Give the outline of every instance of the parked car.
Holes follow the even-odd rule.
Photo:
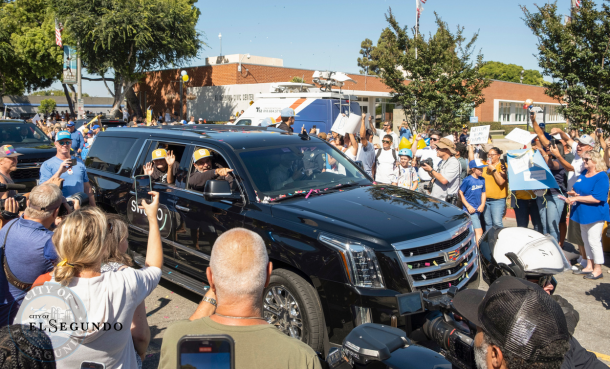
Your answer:
[[[22,192],[28,192],[36,185],[39,178],[40,167],[44,161],[56,155],[56,149],[52,140],[47,137],[35,124],[27,123],[22,120],[0,120],[0,145],[12,145],[18,153],[24,154],[18,157],[17,171],[11,173],[11,177],[15,183],[26,185],[28,189]]]
[[[153,189],[160,192],[159,218],[164,252],[163,277],[203,295],[212,246],[220,234],[235,227],[243,227],[258,233],[264,240],[275,271],[264,293],[264,317],[285,333],[302,340],[318,351],[322,351],[326,336],[338,345],[355,326],[367,322],[398,325],[410,333],[423,324],[424,315],[399,316],[395,295],[430,288],[446,292],[452,285],[461,288],[477,288],[479,283],[479,263],[473,228],[468,215],[452,205],[418,193],[387,185],[374,185],[372,179],[333,146],[315,137],[302,137],[276,129],[247,126],[199,125],[185,128],[111,128],[99,134],[86,160],[90,181],[98,204],[108,210],[124,215],[130,226],[130,245],[137,263],[144,263],[148,229],[146,216],[135,203],[134,176],[143,174],[143,165],[151,160],[152,151],[158,148],[172,149],[179,167],[174,184],[154,183]],[[214,163],[233,169],[233,188],[225,180],[209,180],[203,191],[188,186],[193,170],[193,152],[202,148],[210,150]],[[295,180],[282,180],[284,171]]]

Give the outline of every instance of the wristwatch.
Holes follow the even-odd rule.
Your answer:
[[[217,303],[215,299],[207,297],[208,296],[204,296],[202,300],[203,301],[207,302],[211,304],[216,307],[217,307]]]
[[[492,173],[498,172],[497,171],[497,169],[493,169]]]

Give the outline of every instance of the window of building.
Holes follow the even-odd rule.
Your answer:
[[[121,138],[104,136],[104,137],[97,137],[89,152],[85,163],[88,168],[101,170],[112,173],[118,173],[124,160],[136,141],[136,138]]]
[[[522,124],[527,123],[529,113],[527,109],[524,109],[522,102],[518,102],[498,101],[498,115],[497,119],[503,124]],[[538,103],[533,105],[539,107],[545,110],[545,119],[546,123],[565,123],[565,119],[559,112],[557,104],[542,104]]]

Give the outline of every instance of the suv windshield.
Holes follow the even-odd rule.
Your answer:
[[[239,155],[255,186],[260,200],[265,197],[276,198],[282,195],[290,196],[300,192],[314,190],[326,190],[337,186],[349,184],[366,185],[372,184],[362,171],[342,154],[327,144],[319,142],[280,146],[272,148],[258,149],[242,151]]]
[[[32,124],[16,123],[0,123],[0,145],[5,145],[22,146],[25,144],[50,144],[51,140],[36,126]]]

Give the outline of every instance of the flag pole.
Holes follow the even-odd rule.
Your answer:
[[[415,59],[417,60],[418,56],[417,43],[417,39],[419,31],[418,29],[419,27],[419,0],[415,0],[416,4],[416,20],[414,40],[415,42]],[[417,130],[417,98],[415,98],[415,113],[413,119],[413,129]]]

